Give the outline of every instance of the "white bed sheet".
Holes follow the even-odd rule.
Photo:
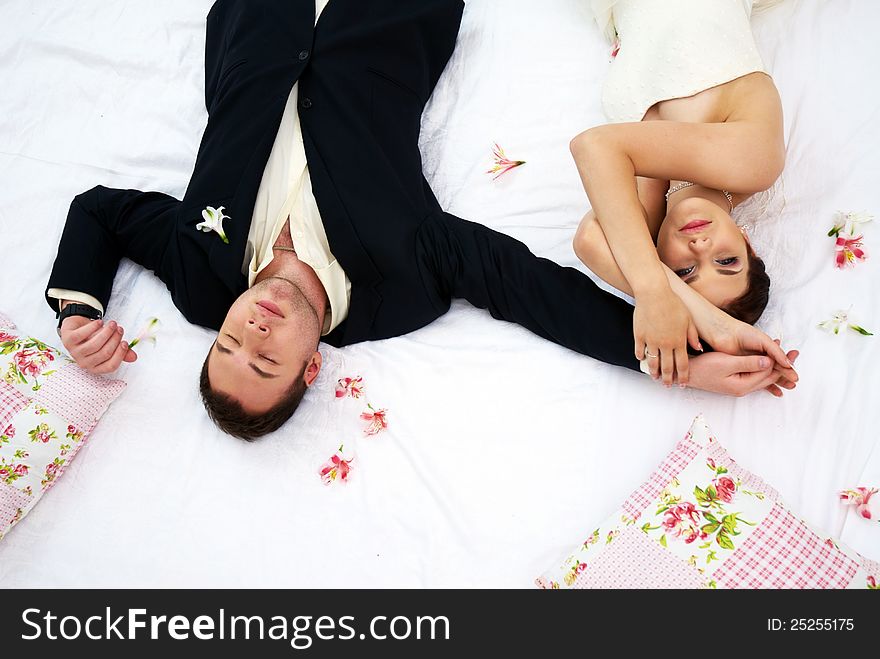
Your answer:
[[[880,91],[871,83],[880,54],[880,5],[872,0],[788,1],[755,20],[759,46],[783,96],[788,154],[782,214],[756,223],[755,237],[771,264],[774,302],[763,324],[802,351],[799,389],[779,401],[763,393],[739,400],[691,391],[665,390],[644,377],[569,352],[461,302],[435,324],[402,338],[325,351],[328,367],[296,418],[276,434],[250,446],[223,436],[206,419],[197,397],[197,373],[213,333],[185,323],[157,278],[126,261],[117,277],[109,313],[131,331],[151,314],[164,321],[158,347],[141,349],[139,362],[120,371],[129,384],[60,482],[0,545],[0,586],[529,587],[536,575],[618,505],[651,471],[700,411],[740,463],[767,478],[805,518],[869,556],[880,559],[880,527],[846,514],[834,495],[842,487],[880,483],[878,338],[824,335],[814,326],[831,311],[849,306],[867,328],[880,329],[877,259],[846,273],[834,270],[828,230],[835,209],[880,211]],[[0,230],[3,260],[0,307],[38,335],[54,336],[54,318],[41,298],[72,196],[97,184],[184,193],[206,118],[203,102],[204,19],[211,1],[7,0],[0,5]],[[576,266],[569,242],[587,203],[566,147],[573,134],[603,121],[598,96],[610,53],[589,17],[587,0],[468,0],[456,51],[423,117],[423,154],[427,176],[447,210],[523,239],[538,254]],[[389,408],[390,430],[374,439],[359,439],[358,404],[333,400],[334,379],[357,372],[365,377],[371,402]],[[323,487],[316,470],[342,441],[357,450],[350,484]],[[485,173],[493,140],[529,163],[493,183]],[[880,238],[880,225],[866,229],[868,248]]]

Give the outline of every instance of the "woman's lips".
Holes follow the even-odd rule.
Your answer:
[[[682,227],[679,231],[687,233],[694,233],[698,232],[704,228],[712,222],[704,219],[694,220],[688,223]]]
[[[270,301],[266,300],[260,300],[257,305],[271,314],[278,317],[285,318],[279,306],[274,303]]]

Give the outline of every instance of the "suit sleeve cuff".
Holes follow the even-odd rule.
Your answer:
[[[104,312],[104,307],[97,299],[90,295],[82,292],[58,288],[50,288],[47,292],[47,296],[53,298],[57,299],[58,310],[60,311],[62,300],[68,300],[79,303],[86,304],[100,311],[103,316]]]

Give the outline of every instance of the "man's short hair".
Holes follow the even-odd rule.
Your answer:
[[[227,395],[216,392],[211,389],[208,371],[209,352],[201,370],[199,386],[201,398],[209,416],[216,426],[226,433],[247,441],[252,441],[278,429],[294,414],[303,398],[307,388],[303,379],[304,366],[280,402],[265,412],[257,414],[248,414],[238,401]]]

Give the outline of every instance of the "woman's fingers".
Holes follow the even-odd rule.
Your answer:
[[[688,356],[685,345],[680,348],[675,350],[675,369],[677,382],[681,386],[686,386],[689,381],[689,373]]]
[[[647,347],[644,340],[641,336],[636,335],[634,338],[634,353],[636,358],[640,361],[644,360],[647,356],[646,353]]]
[[[765,335],[763,343],[763,351],[781,366],[790,368],[792,365],[785,352],[777,341],[770,339],[770,337]]]
[[[673,385],[676,364],[675,359],[675,353],[674,349],[662,349],[660,353],[660,368],[663,384],[669,386]]]
[[[702,353],[703,349],[699,339],[699,335],[696,326],[691,322],[688,329],[688,342],[691,347],[696,350]]]

